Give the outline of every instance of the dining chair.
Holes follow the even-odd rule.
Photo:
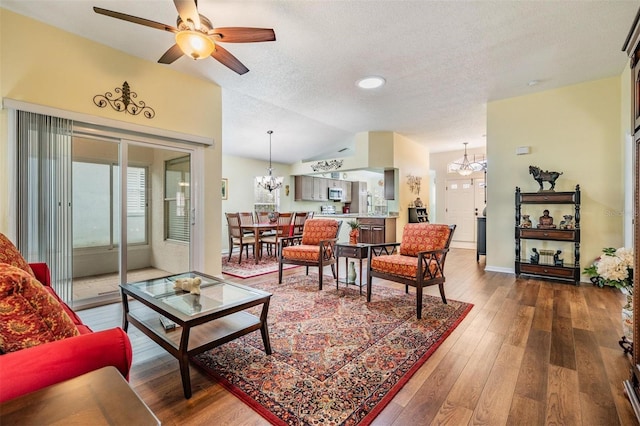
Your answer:
[[[251,212],[239,212],[240,220],[241,225],[253,225],[254,223],[254,214]],[[246,235],[252,235],[255,233],[251,230],[245,230],[242,232]]]
[[[443,303],[447,303],[444,290],[445,277],[444,272],[445,261],[456,225],[422,223],[407,223],[403,229],[402,239],[400,243],[383,243],[370,245],[367,274],[367,301],[371,302],[372,290],[372,278],[376,277],[405,284],[405,292],[408,293],[409,286],[416,287],[416,303],[417,319],[421,319],[422,313],[422,303],[423,287],[438,285]]]
[[[267,246],[267,254],[271,256],[276,251],[275,249],[280,239],[286,237],[290,236],[293,217],[293,213],[288,212],[278,213],[277,226],[275,233],[270,235],[265,235],[261,236],[260,240],[261,244]]]
[[[292,225],[292,231],[291,236],[298,235],[302,235],[304,224],[310,215],[314,214],[311,212],[295,212]]]
[[[241,263],[242,259],[242,255],[243,247],[246,251],[246,257],[249,258],[249,246],[251,246],[254,257],[254,259],[256,254],[254,249],[255,239],[253,235],[246,235],[242,232],[241,223],[241,217],[239,213],[225,213],[228,225],[229,245],[229,251],[228,262],[231,258],[234,246],[240,246],[239,259],[238,263]]]
[[[330,265],[334,279],[337,279],[335,267],[336,260],[335,255],[335,246],[337,243],[342,221],[331,219],[308,219],[305,223],[302,235],[282,238],[278,245],[279,273],[279,283],[282,283],[283,264],[293,264],[306,266],[306,275],[308,275],[310,266],[318,267],[319,283],[319,289],[322,290],[323,280],[323,271],[325,266]]]

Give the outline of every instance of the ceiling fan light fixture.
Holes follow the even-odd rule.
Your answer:
[[[188,30],[184,30],[177,33],[175,37],[176,42],[185,55],[187,55],[197,60],[209,57],[215,49],[215,44],[213,40],[205,34],[198,31]]]
[[[384,85],[386,81],[383,77],[377,76],[371,76],[360,79],[356,82],[357,86],[363,89],[373,89],[378,88]]]

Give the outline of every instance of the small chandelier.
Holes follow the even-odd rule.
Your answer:
[[[475,172],[483,170],[484,166],[482,163],[476,162],[470,162],[468,158],[467,152],[467,148],[468,142],[464,142],[465,149],[462,163],[452,163],[458,166],[457,171],[461,176],[467,176]]]
[[[272,129],[267,132],[269,135],[269,159],[268,176],[262,176],[257,178],[257,185],[271,192],[282,187],[283,181],[283,177],[273,177],[273,171],[271,157],[271,136],[273,133]]]

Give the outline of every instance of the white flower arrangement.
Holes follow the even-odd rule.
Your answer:
[[[623,247],[618,249],[610,248],[603,249],[603,255],[596,259],[590,267],[584,269],[584,273],[590,276],[591,282],[599,287],[610,286],[625,290],[631,295],[633,288],[633,273],[634,257],[633,250]]]

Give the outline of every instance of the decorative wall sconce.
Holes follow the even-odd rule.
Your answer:
[[[95,105],[101,108],[105,108],[107,105],[111,106],[114,110],[127,113],[133,115],[143,114],[146,118],[151,119],[155,117],[155,112],[151,107],[147,106],[145,102],[141,100],[136,103],[133,99],[137,98],[137,93],[130,90],[129,84],[125,81],[122,86],[122,88],[115,88],[115,94],[121,93],[120,98],[114,98],[114,94],[110,92],[107,92],[103,95],[98,95],[94,96],[93,101]]]
[[[408,173],[407,178],[407,182],[409,186],[410,192],[419,195],[420,191],[421,181],[422,177],[418,176],[414,176]]]
[[[312,170],[317,172],[318,171],[327,171],[341,168],[343,163],[343,160],[334,160],[336,159],[328,161],[327,160],[319,161],[315,164],[311,165]]]

